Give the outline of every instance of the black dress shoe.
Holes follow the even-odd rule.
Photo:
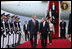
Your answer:
[[[15,47],[15,44],[12,44],[12,47]]]
[[[7,44],[7,48],[10,48],[9,44],[8,46]]]
[[[30,47],[35,48],[33,46]]]
[[[63,38],[66,39],[66,37]]]
[[[17,44],[16,42],[15,46],[19,45]]]
[[[27,41],[26,39],[25,41]]]
[[[44,48],[47,48],[45,45]]]
[[[43,46],[42,47],[43,49]]]
[[[6,36],[7,35],[3,35],[5,39]]]
[[[17,44],[18,43],[15,43],[15,47]]]
[[[20,45],[21,44],[17,43],[16,46]]]

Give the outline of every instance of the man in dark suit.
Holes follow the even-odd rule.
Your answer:
[[[67,38],[65,37],[66,29],[66,23],[63,18],[61,23],[60,21],[60,34],[61,38]]]
[[[46,18],[43,18],[43,22],[40,23],[40,28],[41,40],[41,44],[42,48],[45,47],[46,49],[47,43],[47,37],[48,31],[50,31],[49,23],[44,19]],[[45,39],[45,43],[44,45],[44,41]]]
[[[68,30],[68,37],[72,36],[71,35],[71,14],[69,15],[69,19]]]
[[[54,16],[54,18],[57,18],[57,9],[55,4],[54,2],[51,8],[52,16]]]
[[[27,36],[29,41],[29,38],[28,29],[28,25],[26,20],[24,23],[25,23],[23,27],[23,31],[25,32],[25,41],[27,41]]]
[[[33,35],[34,37],[34,48],[36,48],[37,42],[37,33],[39,29],[39,23],[36,19],[36,16],[33,16],[33,19],[28,22],[28,33],[30,33],[30,40],[32,48],[33,46]]]

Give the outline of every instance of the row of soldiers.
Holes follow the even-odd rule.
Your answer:
[[[11,45],[13,47],[19,45],[20,43],[21,35],[21,31],[20,23],[19,19],[21,19],[17,17],[19,16],[12,16],[11,18],[11,22],[10,19],[10,14],[5,15],[5,13],[1,14],[1,48],[5,48],[5,47],[9,48]]]

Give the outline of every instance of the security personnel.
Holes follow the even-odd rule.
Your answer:
[[[23,30],[25,33],[25,41],[27,41],[27,37],[29,41],[29,38],[28,29],[28,25],[26,20],[24,23],[25,23],[23,26]]]
[[[66,31],[66,23],[63,18],[61,23],[60,21],[60,34],[61,38],[62,38],[66,39],[66,35],[65,37]]]
[[[11,19],[11,27],[12,39],[12,47],[16,46],[15,45],[15,16],[12,16]]]
[[[4,45],[5,41],[4,43],[4,40],[6,36],[5,24],[5,14],[4,12],[1,16],[1,48],[5,48]]]

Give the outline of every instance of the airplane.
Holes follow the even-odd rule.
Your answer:
[[[49,2],[47,1],[10,1],[6,2],[8,1],[4,2],[5,1],[1,2],[1,9],[7,11],[11,13],[13,13],[17,15],[25,16],[30,17],[33,15],[39,16],[37,17],[40,19],[46,15],[48,7]]]
[[[23,16],[32,17],[30,16],[35,15],[39,18],[37,19],[41,19],[41,18],[46,16],[47,14],[47,12],[49,8],[49,1],[1,1],[1,9],[9,12],[14,14]],[[69,10],[64,12],[65,11],[61,11],[61,12],[60,15],[61,13],[60,18],[70,19],[68,18],[70,17],[68,17],[71,12],[71,1],[67,1],[70,5],[70,9]],[[60,1],[59,0],[59,2],[60,2]],[[60,4],[59,5],[60,7]],[[59,9],[60,9],[60,8],[59,7]]]

